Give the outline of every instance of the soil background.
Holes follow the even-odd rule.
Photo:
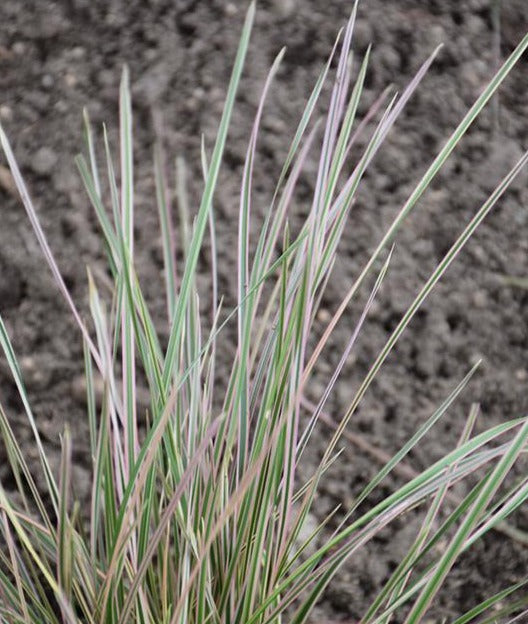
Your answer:
[[[116,148],[118,85],[123,62],[130,66],[134,98],[138,269],[155,314],[163,315],[162,262],[152,178],[153,106],[162,113],[167,154],[182,154],[188,162],[191,197],[195,204],[200,188],[199,148],[201,131],[211,148],[247,3],[216,0],[3,0],[0,4],[0,114],[39,212],[49,241],[76,301],[86,311],[86,264],[103,275],[105,261],[94,218],[72,159],[82,148],[82,107],[86,105],[95,124],[106,121]],[[420,471],[456,443],[472,401],[481,403],[480,429],[527,413],[528,293],[525,282],[513,284],[504,277],[528,278],[528,179],[524,173],[484,223],[411,324],[360,407],[351,429],[377,448],[392,454],[402,445],[480,357],[484,363],[462,398],[407,461],[412,468]],[[439,42],[445,46],[376,159],[354,206],[323,306],[331,313],[434,155],[483,88],[497,66],[491,0],[368,0],[361,2],[353,47],[360,54],[374,44],[361,114],[390,82],[400,91]],[[528,145],[528,60],[523,59],[500,91],[499,107],[489,105],[400,232],[389,274],[357,348],[327,406],[334,418],[344,412],[368,367],[424,280],[483,201]],[[223,295],[232,296],[238,193],[247,140],[266,72],[283,44],[289,47],[267,106],[258,150],[254,203],[265,208],[304,103],[353,5],[347,0],[261,0],[216,199]],[[45,264],[22,207],[5,183],[0,189],[0,310],[20,359],[41,431],[56,459],[64,421],[72,422],[75,433],[75,469],[78,491],[87,493],[91,479],[85,442],[87,429],[79,384],[82,373],[82,342]],[[326,593],[314,616],[314,622],[355,622],[400,559],[421,523],[418,513],[398,522],[350,561]],[[488,595],[526,576],[527,549],[501,534],[492,533],[459,562],[429,614],[429,622],[449,621]],[[345,506],[380,466],[373,457],[348,444],[339,463],[324,484],[315,511],[314,521],[342,502]],[[524,0],[502,1],[500,55],[503,60],[528,29],[528,8]],[[4,359],[0,363],[0,398],[30,456],[35,453]],[[340,356],[339,348],[330,348],[310,389],[315,398]],[[312,167],[302,179],[296,209],[297,219],[306,215],[315,180]],[[343,345],[358,319],[360,301],[338,327],[335,346]],[[320,428],[306,462],[309,469],[324,449],[330,432]],[[528,516],[522,511],[514,518],[520,528],[528,531]],[[377,497],[388,494],[399,481],[397,477],[383,485]],[[0,475],[7,489],[13,486],[12,477],[3,466]]]

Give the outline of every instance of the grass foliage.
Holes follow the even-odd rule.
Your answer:
[[[410,510],[421,506],[424,520],[412,546],[362,618],[362,624],[386,624],[395,616],[409,624],[420,622],[460,554],[492,529],[515,533],[504,521],[527,499],[528,477],[505,485],[505,479],[527,447],[528,419],[510,420],[476,435],[473,430],[477,409],[472,410],[455,449],[375,505],[368,498],[449,409],[475,372],[475,367],[361,493],[331,535],[326,527],[330,517],[307,536],[306,520],[315,503],[321,479],[338,454],[338,446],[369,386],[425,298],[526,162],[526,154],[475,213],[419,292],[381,351],[339,421],[314,474],[300,474],[298,467],[390,264],[393,237],[459,141],[528,46],[527,36],[496,74],[430,165],[348,291],[314,348],[313,327],[345,224],[362,178],[438,51],[433,52],[401,95],[385,91],[364,120],[356,119],[370,52],[357,65],[350,63],[355,8],[306,104],[256,241],[249,241],[253,176],[257,141],[265,100],[283,56],[282,50],[269,71],[250,138],[241,182],[238,227],[237,306],[226,312],[218,295],[218,272],[213,200],[254,16],[253,4],[247,13],[213,152],[202,148],[203,192],[195,214],[187,205],[184,162],[178,160],[178,204],[185,262],[175,265],[176,238],[161,144],[155,149],[155,183],[163,245],[168,340],[161,339],[139,285],[134,260],[134,187],[132,113],[128,71],[124,69],[120,91],[119,176],[115,170],[104,130],[105,164],[97,163],[94,133],[85,114],[86,154],[76,160],[99,223],[113,279],[113,297],[105,299],[92,275],[88,274],[91,323],[86,324],[67,291],[3,129],[0,139],[29,219],[56,280],[80,328],[84,343],[93,485],[86,514],[72,492],[72,435],[64,431],[59,475],[52,471],[5,324],[0,319],[0,341],[30,423],[47,489],[40,492],[5,411],[0,408],[0,426],[17,489],[16,499],[0,487],[0,526],[4,547],[0,552],[0,621],[10,624],[131,624],[300,624],[309,620],[313,607],[342,565],[386,526]],[[305,403],[304,391],[333,330],[355,296],[371,293],[338,365],[316,405]],[[456,624],[502,620],[528,607],[521,584],[506,589],[456,620]],[[309,156],[319,161],[310,213],[295,236],[287,225],[297,181]],[[213,309],[207,318],[200,314],[196,280],[199,256],[206,245],[211,258]],[[226,384],[219,382],[215,368],[225,324],[236,326],[236,352]],[[369,131],[371,135],[363,154],[349,174],[349,152],[360,134]],[[148,382],[150,405],[147,414],[138,413],[138,375]],[[322,88],[332,79],[331,98],[323,119],[314,120]],[[453,485],[472,477],[465,497],[446,509]],[[104,380],[103,405],[96,404],[95,376]]]

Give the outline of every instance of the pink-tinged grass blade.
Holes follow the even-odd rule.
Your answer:
[[[492,194],[475,215],[435,269],[414,300],[389,338],[373,364],[357,392],[340,425],[339,429],[329,444],[325,455],[332,452],[343,430],[356,409],[369,386],[396,343],[424,301],[481,223],[506,191],[511,183],[526,164],[528,160],[528,151],[523,156],[502,181]]]
[[[19,193],[36,236],[54,277],[79,327],[89,346],[95,361],[99,367],[100,364],[97,352],[91,340],[90,336],[70,295],[60,271],[52,253],[40,223],[32,201],[22,176],[8,140],[2,126],[0,124],[0,141],[8,162]]]
[[[26,599],[25,591],[21,577],[21,574],[18,560],[19,554],[9,526],[9,522],[5,510],[2,509],[0,516],[2,520],[3,531],[10,558],[12,575],[14,576],[17,590],[17,597],[21,607],[24,624],[31,624],[32,620],[30,618],[29,611]],[[12,623],[14,620],[9,618]],[[5,605],[8,602],[4,600]],[[4,585],[2,582],[0,585]]]

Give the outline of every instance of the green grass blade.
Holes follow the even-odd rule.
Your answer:
[[[208,220],[214,192],[217,180],[236,94],[249,41],[249,37],[255,13],[255,6],[252,2],[247,13],[227,94],[226,101],[215,145],[209,166],[207,178],[199,209],[189,250],[189,254],[182,279],[175,313],[170,334],[163,379],[165,387],[167,387],[175,371],[176,353],[182,335],[184,314],[187,307],[193,278],[197,263],[202,240]]]
[[[421,619],[427,610],[429,605],[462,549],[466,540],[481,516],[522,451],[528,440],[528,422],[526,420],[510,445],[508,450],[497,464],[487,483],[469,511],[465,519],[443,555],[437,565],[434,573],[420,594],[406,620],[406,624],[417,624]]]

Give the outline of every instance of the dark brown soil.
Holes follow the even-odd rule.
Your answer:
[[[0,6],[0,118],[9,135],[60,266],[78,304],[86,309],[86,265],[104,267],[104,252],[72,159],[82,146],[81,111],[86,104],[94,122],[116,127],[118,81],[124,61],[130,66],[135,106],[138,266],[153,308],[163,310],[160,250],[151,166],[153,104],[163,112],[167,152],[188,158],[193,198],[198,194],[200,132],[210,146],[218,123],[246,2],[222,0],[3,0]],[[527,413],[528,289],[504,283],[504,276],[528,277],[528,188],[525,174],[496,208],[434,292],[389,359],[356,416],[351,429],[382,450],[392,454],[447,395],[478,357],[484,360],[482,369],[455,407],[408,461],[419,471],[455,444],[471,401],[482,403],[481,428]],[[361,4],[354,47],[361,54],[372,41],[373,51],[362,112],[391,81],[400,90],[439,42],[446,46],[377,158],[354,207],[324,305],[332,311],[425,168],[486,83],[497,64],[489,0],[367,0]],[[399,234],[390,273],[355,354],[329,404],[328,411],[337,417],[346,407],[368,367],[421,284],[489,192],[521,154],[528,141],[528,59],[524,59],[501,90],[499,108],[488,107]],[[353,2],[338,0],[260,0],[251,48],[216,199],[225,294],[232,292],[234,226],[241,170],[252,119],[267,69],[283,43],[289,50],[270,99],[260,141],[256,189],[258,204],[268,199],[293,129],[337,33],[347,18]],[[59,435],[66,419],[74,423],[77,479],[81,492],[90,482],[84,439],[87,427],[76,384],[82,372],[81,339],[46,268],[22,207],[5,186],[0,188],[0,310],[20,358],[42,433],[57,456]],[[527,549],[495,532],[462,560],[430,613],[431,622],[449,621],[487,595],[526,575]],[[421,518],[404,520],[350,561],[328,591],[313,621],[355,621],[402,555]],[[351,445],[325,485],[315,515],[321,517],[339,502],[347,503],[379,466],[373,458]],[[501,58],[510,52],[528,28],[526,0],[504,0],[501,18]],[[4,362],[0,367],[1,401],[18,425],[20,437],[30,439]],[[354,307],[339,327],[335,344],[343,344],[358,318]],[[341,354],[330,348],[319,376],[322,385]],[[328,431],[321,429],[308,463],[314,462],[326,443]],[[527,515],[516,518],[521,528],[528,529]],[[308,193],[315,183],[307,175],[303,182]],[[9,488],[9,474],[0,468],[0,475]],[[381,489],[386,494],[397,480]]]

